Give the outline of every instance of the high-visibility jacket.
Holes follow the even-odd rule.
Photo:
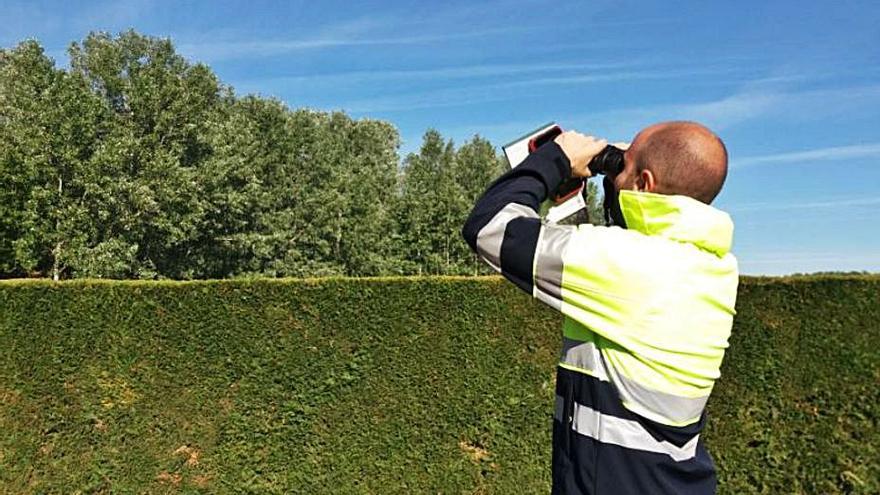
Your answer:
[[[466,241],[483,259],[520,288],[564,314],[561,357],[557,370],[552,469],[553,493],[578,494],[710,494],[716,490],[715,468],[699,436],[706,422],[705,406],[720,368],[732,325],[738,280],[737,261],[730,252],[734,224],[726,213],[688,197],[621,190],[618,199],[627,228],[586,225],[568,226],[542,222],[537,212],[540,204],[570,173],[570,164],[559,146],[551,142],[530,155],[525,161],[495,181],[476,204],[462,231]]]

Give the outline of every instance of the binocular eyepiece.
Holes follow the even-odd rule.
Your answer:
[[[601,152],[594,157],[588,165],[591,175],[594,176],[601,174],[606,175],[618,175],[624,168],[624,151],[611,145],[607,145]]]

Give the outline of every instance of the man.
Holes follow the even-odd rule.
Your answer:
[[[557,370],[552,469],[553,494],[714,494],[716,483],[714,466],[699,436],[706,422],[705,405],[717,377],[731,328],[738,280],[737,260],[730,253],[733,225],[728,215],[709,205],[720,191],[727,174],[727,153],[722,141],[702,125],[689,122],[669,122],[651,126],[640,132],[625,152],[623,171],[605,179],[615,226],[564,226],[542,222],[537,213],[540,204],[568,177],[590,177],[589,163],[606,145],[605,141],[568,131],[534,152],[522,163],[495,181],[478,201],[462,231],[467,242],[482,258],[516,285],[564,314],[562,355]]]

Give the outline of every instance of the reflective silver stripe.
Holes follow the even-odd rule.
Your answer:
[[[655,390],[644,386],[625,376],[613,367],[606,363],[600,351],[593,342],[585,342],[564,338],[562,354],[560,362],[588,372],[600,380],[612,383],[625,404],[635,405],[651,415],[649,419],[659,420],[678,424],[698,419],[706,405],[709,396],[697,397],[686,397]],[[643,411],[633,411],[644,416]]]
[[[602,443],[617,445],[625,448],[662,454],[667,455],[677,462],[688,460],[695,457],[700,434],[695,436],[682,447],[678,447],[668,442],[656,439],[638,422],[604,414],[589,407],[575,402],[572,423],[572,429],[579,434],[592,438]]]
[[[563,253],[576,227],[572,226],[561,226],[545,223],[541,227],[536,253],[536,265],[534,269],[534,296],[540,300],[558,309],[561,308],[562,297],[561,293],[563,270]]]
[[[546,304],[557,311],[561,311],[562,307],[562,303],[561,299],[554,298],[554,297],[535,287],[533,293],[533,297]]]
[[[563,343],[562,354],[560,362],[580,369],[589,372],[601,381],[609,381],[605,368],[605,364],[600,352],[593,342],[583,342],[563,337]]]
[[[508,203],[478,232],[476,245],[478,253],[497,271],[501,272],[500,253],[504,235],[507,224],[512,220],[519,217],[538,218],[538,214],[533,210],[527,206],[515,203]]]
[[[554,419],[561,422],[563,421],[564,409],[564,398],[558,395],[555,398],[555,402]]]
[[[613,367],[609,367],[610,381],[614,383],[621,397],[627,402],[636,404],[652,412],[673,423],[680,423],[697,420],[701,414],[708,400],[708,396],[698,397],[686,397],[650,389],[621,374]]]

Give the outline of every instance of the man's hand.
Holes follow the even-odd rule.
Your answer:
[[[585,135],[574,131],[567,131],[556,137],[554,141],[560,146],[570,163],[572,176],[584,178],[592,176],[588,166],[592,159],[604,149],[607,144],[607,140]]]

